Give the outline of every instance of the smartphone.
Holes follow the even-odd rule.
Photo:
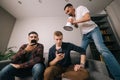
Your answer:
[[[57,52],[58,54],[61,53],[63,54],[64,53],[62,49],[62,48],[58,49]]]

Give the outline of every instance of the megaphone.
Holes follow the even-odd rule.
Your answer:
[[[73,26],[72,23],[68,22],[67,23],[64,27],[63,26],[64,30],[68,31],[72,31],[73,30]],[[70,15],[69,19],[72,18]]]

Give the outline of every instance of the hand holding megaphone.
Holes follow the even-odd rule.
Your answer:
[[[70,16],[69,15],[67,22],[73,23],[74,19],[74,17]]]
[[[73,17],[70,16],[67,21],[67,23],[63,28],[68,31],[72,31],[73,30],[73,26],[72,21],[73,23]]]

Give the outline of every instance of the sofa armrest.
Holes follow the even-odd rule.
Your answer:
[[[0,70],[12,61],[10,60],[4,60],[0,61]]]
[[[108,76],[109,75],[105,64],[104,62],[91,59],[87,59],[86,66],[87,69],[91,72],[96,71],[104,74]],[[72,64],[75,64],[80,63],[80,54],[76,52],[71,52],[71,58]]]
[[[90,72],[96,71],[101,73],[107,76],[109,76],[108,71],[104,62],[90,59],[87,59],[88,69]]]

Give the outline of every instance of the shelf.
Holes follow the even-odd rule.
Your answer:
[[[108,21],[94,21],[97,25],[101,25],[106,23]]]
[[[100,30],[105,30],[109,28],[108,26],[103,26],[105,27],[100,27],[99,26]]]
[[[107,45],[108,44],[114,44],[116,42],[114,41],[105,41],[103,42]],[[92,40],[90,43],[91,45],[95,43],[93,42]]]
[[[108,15],[105,14],[101,14],[103,15],[95,15],[90,18],[94,21],[105,19],[104,18]]]
[[[104,36],[111,36],[113,34],[101,34]]]
[[[104,42],[104,43],[109,50],[114,54],[119,63],[120,63],[120,47],[117,42],[116,38],[113,31],[112,32],[111,24],[110,26],[107,16],[109,15],[103,14],[98,14],[100,15],[95,15],[90,18],[99,26],[99,27],[102,34],[102,35]],[[97,50],[95,45],[93,41],[90,42],[90,47],[93,59],[101,60],[100,59],[100,54]]]
[[[120,49],[109,49],[112,53],[117,54],[119,54],[120,50]],[[92,49],[94,53],[99,53],[97,49]]]

